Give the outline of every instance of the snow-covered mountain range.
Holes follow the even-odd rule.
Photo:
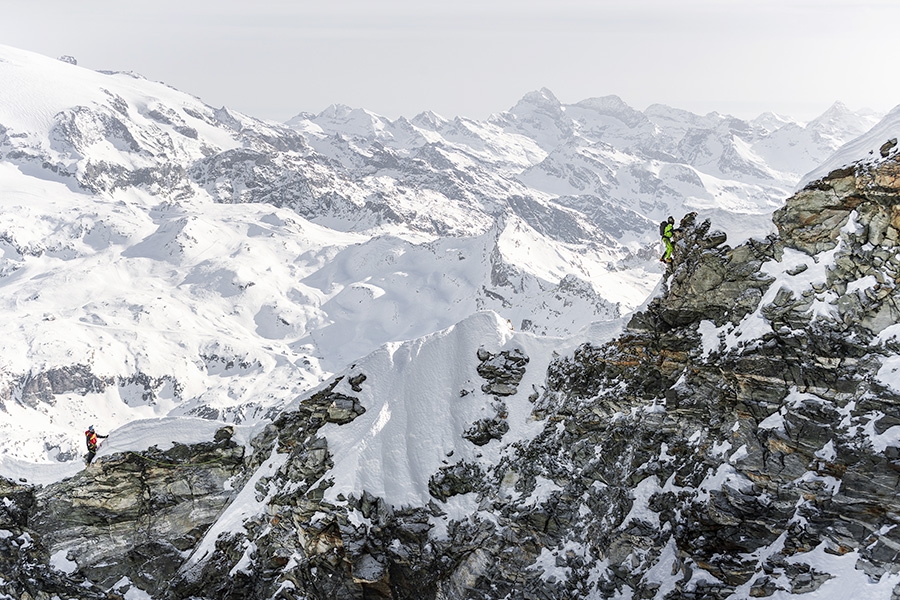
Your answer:
[[[714,113],[702,116],[658,104],[638,112],[613,95],[565,105],[544,88],[484,122],[426,113],[396,120],[338,105],[279,124],[232,112],[131,73],[104,73],[0,45],[0,363],[0,567],[31,573],[25,582],[0,571],[0,593],[52,581],[71,594],[118,593],[137,600],[230,592],[227,597],[305,597],[401,597],[421,583],[429,598],[518,598],[522,592],[590,597],[784,597],[810,589],[835,599],[857,584],[887,600],[897,575],[879,576],[893,523],[865,507],[836,542],[805,548],[835,504],[861,502],[854,486],[868,477],[882,478],[900,437],[890,408],[897,384],[893,297],[896,173],[900,110],[881,117],[837,104],[808,124],[768,113],[750,121]],[[677,266],[658,263],[658,220],[687,213]],[[88,471],[81,462],[85,426],[111,434]],[[704,534],[700,540],[679,538],[678,520]],[[111,542],[99,550],[88,542],[102,525]],[[819,552],[802,570],[789,552]],[[836,413],[813,411],[823,399],[840,404]],[[98,501],[89,496],[92,485],[109,491]],[[737,527],[724,542],[710,532]],[[823,463],[804,471],[806,453]],[[746,527],[772,532],[747,539]]]
[[[516,106],[484,122],[426,114],[391,121],[364,110],[337,106],[277,124],[205,105],[201,100],[131,73],[98,72],[4,46],[0,51],[0,230],[3,324],[0,358],[2,452],[29,460],[67,460],[79,453],[82,424],[99,421],[108,430],[140,417],[184,414],[254,423],[330,374],[386,343],[415,338],[450,326],[478,310],[496,310],[517,329],[566,337],[595,322],[616,318],[640,304],[658,282],[656,222],[665,216],[694,210],[710,217],[735,240],[771,231],[768,216],[807,171],[875,123],[874,115],[852,112],[838,104],[806,126],[768,114],[750,123],[716,113],[700,116],[659,105],[638,112],[612,96],[563,106],[547,89],[526,95]]]

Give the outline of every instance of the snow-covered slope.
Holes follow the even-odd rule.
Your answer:
[[[499,256],[503,245],[516,246],[522,236],[513,225],[472,238],[449,238],[424,245],[393,237],[372,237],[331,230],[309,222],[290,211],[263,204],[226,205],[191,201],[155,205],[147,195],[137,194],[125,201],[83,196],[54,181],[35,183],[12,165],[0,164],[4,210],[0,216],[3,256],[2,305],[6,315],[0,339],[4,411],[0,415],[4,451],[32,460],[77,458],[83,426],[94,421],[106,431],[137,418],[181,414],[240,421],[261,419],[332,371],[390,341],[414,338],[448,326],[483,308],[495,308],[521,326],[543,333],[570,332],[617,314],[587,283],[564,273],[565,261],[547,261],[542,270],[563,280],[557,285],[507,266]],[[618,285],[634,285],[624,276]]]
[[[897,140],[900,136],[900,105],[892,110],[866,132],[845,144],[825,161],[805,175],[798,184],[798,188],[826,175],[833,170],[844,167],[858,161],[879,160],[897,149]]]
[[[384,499],[394,506],[423,506],[431,499],[428,487],[430,477],[444,465],[461,462],[489,467],[496,464],[512,444],[532,439],[544,426],[532,417],[533,401],[544,388],[547,368],[555,353],[568,353],[587,338],[603,343],[622,328],[621,322],[610,322],[604,327],[585,331],[577,338],[555,338],[514,331],[502,318],[492,312],[475,314],[448,329],[408,342],[387,345],[355,364],[335,391],[355,395],[366,409],[365,413],[345,425],[329,424],[320,430],[335,460],[333,469],[334,485],[328,489],[327,498],[332,499],[366,490]],[[485,382],[477,371],[479,351],[497,355],[505,351],[520,352],[529,359],[522,378],[516,385],[519,392],[504,399],[498,409],[498,397],[481,389]],[[464,438],[467,429],[480,420],[495,418],[499,409],[504,415],[503,420],[509,427],[502,444],[474,445]],[[358,394],[348,383],[358,373],[366,374],[366,384]]]

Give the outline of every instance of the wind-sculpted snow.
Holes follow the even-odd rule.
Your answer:
[[[547,272],[548,281],[516,270],[505,271],[498,231],[476,238],[450,238],[425,245],[388,237],[371,239],[355,234],[342,234],[308,223],[296,214],[259,205],[221,206],[161,205],[146,211],[113,202],[93,201],[90,214],[81,210],[82,198],[60,185],[47,185],[50,201],[29,203],[16,186],[23,176],[7,165],[8,207],[21,197],[21,209],[7,211],[6,310],[17,318],[5,320],[3,340],[7,451],[36,461],[44,457],[71,460],[80,455],[80,433],[87,422],[101,422],[110,430],[135,418],[173,414],[191,414],[242,421],[259,419],[322,376],[392,340],[417,337],[448,326],[483,308],[493,308],[539,332],[576,331],[593,320],[614,317],[618,310],[589,287],[548,284],[565,271]],[[56,417],[23,420],[24,412],[44,404],[57,407]],[[44,230],[30,230],[14,217],[30,214],[29,223]],[[69,210],[80,215],[74,227],[64,218]],[[69,365],[90,376],[74,380]],[[518,296],[531,299],[516,308],[510,303]],[[505,278],[492,281],[499,271]]]
[[[550,354],[570,342],[557,338],[544,338],[516,332],[494,313],[479,313],[446,330],[412,341],[388,345],[357,363],[348,373],[347,380],[359,373],[367,375],[362,393],[355,394],[367,411],[348,425],[328,425],[321,430],[334,457],[334,484],[326,493],[329,500],[364,489],[396,507],[426,505],[430,499],[429,480],[443,465],[462,462],[489,466],[497,461],[503,448],[513,442],[533,437],[541,428],[531,417],[532,404],[527,397],[540,391]],[[459,357],[475,357],[480,349],[495,354],[502,350],[519,349],[534,360],[529,363],[526,376],[518,385],[522,392],[504,400],[505,421],[510,425],[503,444],[473,445],[462,438],[465,431],[480,419],[495,416],[497,398],[482,391],[483,380],[475,369],[477,362]],[[343,384],[334,390],[354,394],[350,386]]]

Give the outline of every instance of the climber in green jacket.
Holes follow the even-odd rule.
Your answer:
[[[673,239],[675,229],[674,226],[674,218],[670,215],[668,219],[660,224],[660,232],[665,249],[664,253],[660,260],[667,263],[672,261],[672,254],[674,250]]]

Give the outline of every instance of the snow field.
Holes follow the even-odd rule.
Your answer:
[[[79,67],[58,60],[0,45],[0,80],[18,83],[0,88],[0,123],[16,134],[27,133],[31,144],[53,152],[50,133],[56,123],[57,115],[76,106],[95,107],[110,107],[114,111],[127,111],[129,119],[142,129],[167,131],[172,145],[165,150],[194,158],[202,156],[200,139],[213,142],[222,150],[238,147],[233,138],[202,118],[194,117],[191,113],[213,117],[210,109],[196,98],[160,83],[152,82],[131,74],[106,74]],[[123,155],[115,145],[99,136],[85,141],[91,145],[91,158],[123,164]],[[177,118],[198,132],[197,139],[188,138],[175,132],[172,125],[152,116],[160,113],[159,107],[180,107]],[[152,136],[140,136],[136,138],[146,143]]]
[[[319,431],[327,440],[335,465],[325,477],[334,479],[334,485],[325,493],[328,502],[335,502],[338,495],[358,494],[365,490],[396,507],[425,505],[432,499],[428,491],[428,480],[440,467],[464,461],[488,467],[496,463],[511,442],[530,439],[543,428],[543,423],[532,419],[529,395],[541,389],[553,351],[577,342],[511,331],[505,319],[495,313],[482,312],[474,315],[447,329],[409,342],[390,344],[356,363],[346,374],[366,374],[361,392],[353,392],[343,380],[334,391],[358,397],[367,411],[350,423],[343,425],[328,424]],[[515,395],[501,399],[507,407],[509,430],[502,440],[478,447],[461,436],[476,420],[494,417],[493,397],[480,391],[484,380],[476,372],[478,348],[494,353],[519,347],[530,358],[525,375]]]

